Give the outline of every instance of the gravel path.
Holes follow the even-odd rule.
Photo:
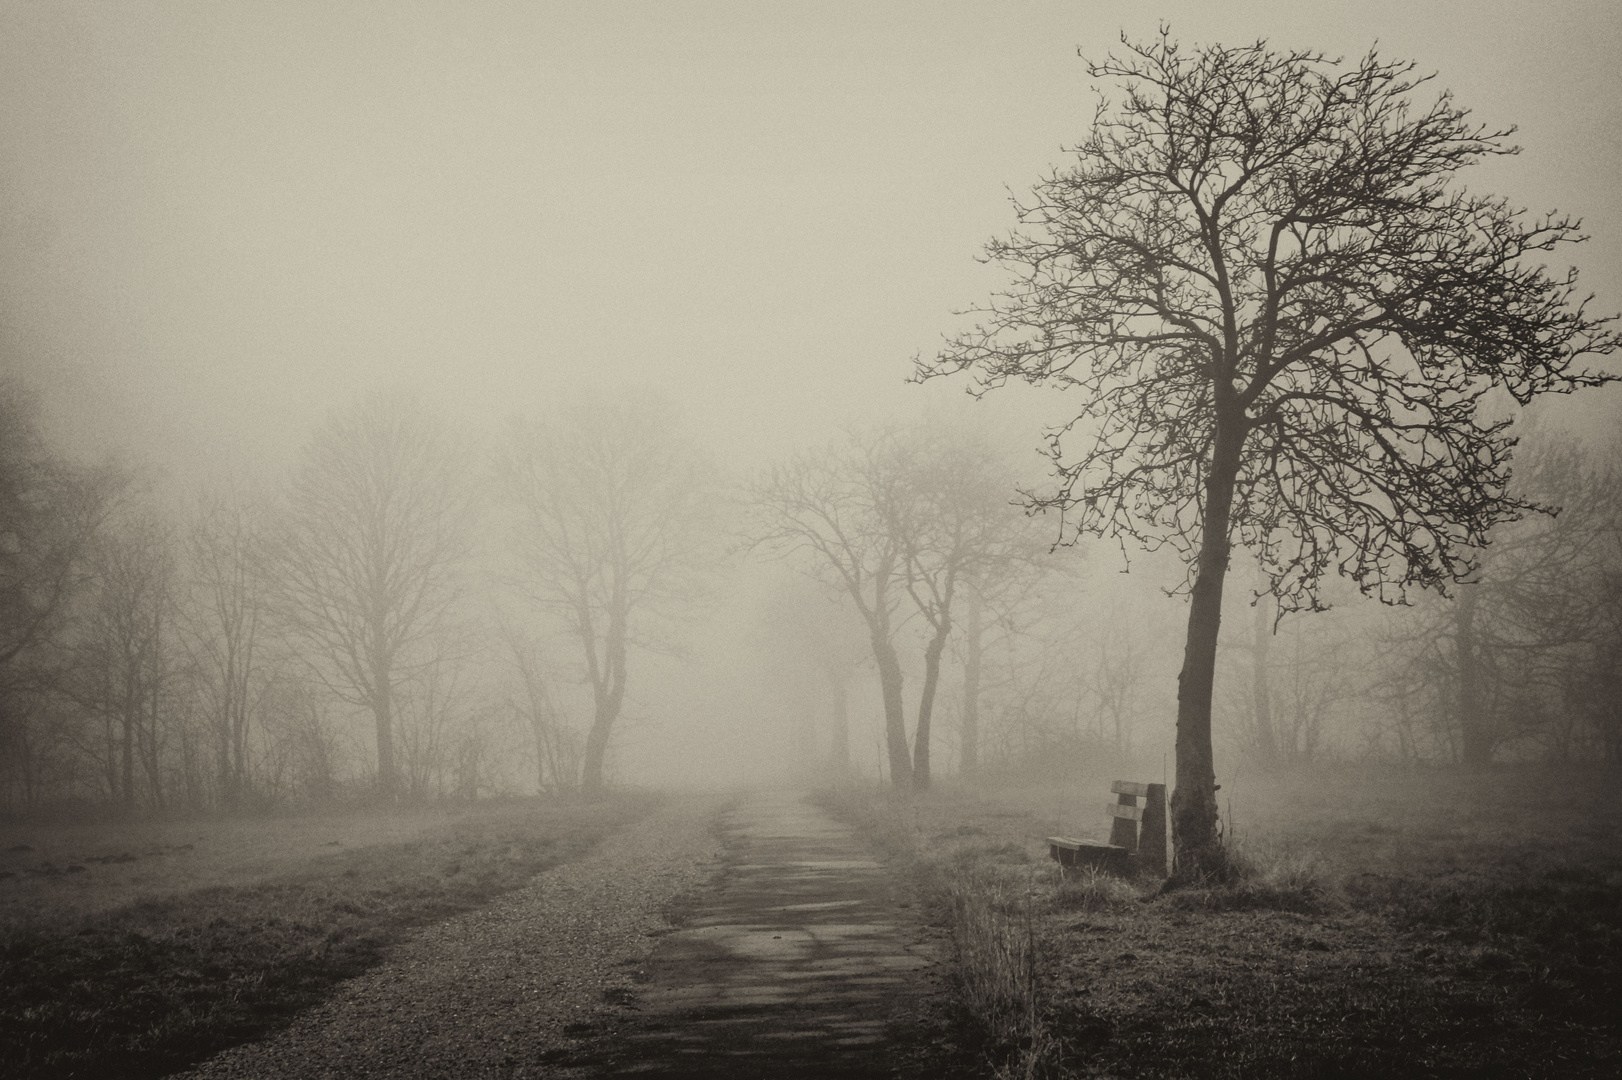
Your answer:
[[[556,868],[486,908],[435,925],[399,948],[386,964],[342,985],[331,1000],[299,1017],[289,1028],[266,1040],[228,1050],[184,1075],[197,1078],[556,1077],[574,1072],[559,1062],[616,1007],[668,925],[661,913],[675,899],[705,883],[719,868],[720,845],[713,827],[723,803],[717,798],[694,797],[672,801],[634,827],[612,837],[581,861]]]

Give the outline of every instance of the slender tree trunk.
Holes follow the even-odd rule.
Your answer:
[[[1490,763],[1493,747],[1492,733],[1483,707],[1480,660],[1475,628],[1478,599],[1477,589],[1470,585],[1463,585],[1454,607],[1457,692],[1455,704],[1457,725],[1460,732],[1462,762],[1468,768],[1482,768]]]
[[[1274,625],[1272,597],[1263,595],[1254,605],[1252,695],[1257,757],[1264,768],[1274,767],[1278,762],[1279,748],[1272,720],[1269,675],[1269,654]]]
[[[938,688],[941,660],[951,623],[944,615],[940,624],[925,650],[925,674],[920,696],[917,723],[914,735],[913,768],[912,783],[914,790],[925,791],[931,786],[931,726],[933,702]]]
[[[978,768],[979,707],[983,657],[983,614],[982,601],[977,591],[970,591],[965,638],[964,694],[962,712],[961,745],[961,773],[971,776]]]
[[[872,638],[872,645],[879,672],[886,723],[887,748],[892,789],[905,791],[912,787],[912,763],[906,737],[902,695],[902,675],[896,650],[888,638],[875,633]]]
[[[1184,664],[1179,677],[1178,716],[1176,739],[1176,789],[1171,801],[1176,880],[1195,881],[1226,873],[1225,855],[1217,831],[1218,816],[1211,723],[1211,709],[1223,587],[1229,559],[1229,531],[1232,502],[1243,440],[1242,424],[1237,416],[1224,422],[1221,401],[1211,470],[1206,479],[1203,530],[1191,598]]]

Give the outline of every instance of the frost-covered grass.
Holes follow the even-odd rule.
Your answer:
[[[299,818],[297,828],[280,830],[255,821],[196,822],[140,828],[36,830],[32,838],[46,850],[13,838],[11,862],[24,864],[0,884],[6,920],[0,932],[0,1060],[8,1077],[154,1077],[168,1074],[230,1045],[266,1034],[324,996],[334,984],[379,963],[390,946],[425,924],[481,905],[526,883],[540,870],[581,853],[607,833],[647,811],[649,800],[629,799],[578,805],[508,802],[447,811],[409,811],[390,821],[370,814]],[[165,858],[187,861],[181,887],[163,889]],[[150,876],[135,882],[126,873],[97,882],[98,871],[139,868],[145,860]],[[78,850],[133,855],[128,861],[96,861]],[[176,852],[171,829],[182,829],[192,847]]]
[[[1109,776],[1089,776],[1067,784],[952,787],[895,803],[872,795],[851,811],[931,882],[959,946],[959,994],[967,1016],[982,1030],[987,1072],[1007,1076],[1240,1077],[1610,1076],[1622,1054],[1622,785],[1594,770],[1545,768],[1473,774],[1349,767],[1224,781],[1223,802],[1235,875],[1219,887],[1170,891],[1082,870],[1062,878],[1046,857],[1045,835],[1105,836]]]

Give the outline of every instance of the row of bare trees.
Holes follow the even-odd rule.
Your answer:
[[[624,701],[631,652],[657,634],[656,621],[691,596],[714,553],[714,485],[672,414],[654,401],[585,402],[520,422],[486,448],[459,437],[421,401],[383,394],[331,414],[310,436],[292,473],[278,489],[216,484],[196,501],[175,500],[127,470],[74,466],[47,447],[25,387],[0,385],[0,782],[10,807],[74,799],[161,810],[174,805],[239,807],[352,792],[382,797],[601,787],[612,728]],[[574,721],[576,688],[583,678],[592,698],[583,737]],[[533,763],[527,779],[510,766],[524,756]]]
[[[750,503],[758,516],[754,540],[764,550],[791,559],[830,590],[843,595],[860,619],[880,685],[888,775],[896,786],[921,790],[930,787],[935,711],[947,646],[966,607],[969,681],[965,698],[963,759],[973,764],[977,751],[975,718],[979,695],[975,686],[988,611],[1043,574],[1045,546],[1025,515],[1013,505],[1011,475],[985,440],[952,428],[915,426],[851,431],[820,451],[798,453],[768,471],[755,485]],[[909,622],[919,627],[922,675],[910,737],[904,703],[901,649]],[[844,683],[832,676],[839,695]]]

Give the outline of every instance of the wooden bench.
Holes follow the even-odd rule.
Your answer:
[[[1109,843],[1065,837],[1047,837],[1051,856],[1064,869],[1087,867],[1124,876],[1136,873],[1151,873],[1163,877],[1167,871],[1167,826],[1165,785],[1116,780],[1110,787],[1117,800],[1104,808],[1112,824]]]

